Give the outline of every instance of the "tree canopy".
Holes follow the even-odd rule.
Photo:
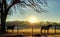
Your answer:
[[[16,10],[16,7],[19,7],[20,8],[20,10],[23,10],[22,7],[27,8],[27,6],[33,8],[34,9],[34,11],[37,11],[38,13],[41,13],[41,12],[48,12],[44,8],[42,8],[42,5],[43,7],[48,6],[47,0],[5,0],[6,1],[6,5],[7,7],[5,8],[10,9],[13,6],[14,9]],[[1,2],[4,3],[4,0],[0,0],[0,4]],[[11,12],[9,13],[10,14]],[[3,1],[3,2],[2,1]],[[1,10],[1,9],[0,10]]]

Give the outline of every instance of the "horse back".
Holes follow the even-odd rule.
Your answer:
[[[8,26],[7,29],[14,29],[14,26]]]

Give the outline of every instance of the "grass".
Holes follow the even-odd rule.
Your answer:
[[[12,30],[7,30],[8,33],[3,35],[6,36],[12,36],[23,35],[28,36],[32,36],[32,29],[24,29],[20,30],[13,30],[13,33]],[[54,29],[50,29],[49,31],[49,37],[51,36],[52,37],[54,36],[52,35],[56,35],[56,36],[60,37],[60,30],[56,30],[56,34],[55,34],[55,30]],[[46,30],[46,33],[44,34],[44,29],[43,32],[42,30],[43,34],[41,34],[41,31],[40,29],[33,29],[33,35],[38,34],[40,34],[43,36],[48,35]]]

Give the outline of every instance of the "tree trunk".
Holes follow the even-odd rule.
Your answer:
[[[2,4],[1,11],[1,33],[5,33],[6,32],[5,27],[6,20],[8,13],[8,12],[13,5],[15,5],[13,2],[8,8],[6,1],[7,0],[2,0]],[[17,1],[17,3],[18,3],[18,2]]]
[[[6,0],[2,0],[2,4],[1,11],[1,33],[5,33],[6,32],[5,28],[5,24],[7,15],[5,14],[6,12]],[[3,6],[4,6],[4,7],[3,8]]]
[[[6,19],[7,15],[6,17],[5,14],[1,14],[1,33],[5,33],[6,31],[5,27]]]
[[[5,20],[2,15],[1,24],[1,33],[5,33]]]

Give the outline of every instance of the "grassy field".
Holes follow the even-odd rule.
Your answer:
[[[24,32],[28,33],[32,33],[32,29],[23,29],[21,30],[13,30],[13,33],[18,33],[16,32],[20,33],[24,33]],[[39,29],[33,29],[33,33],[35,34],[36,33],[41,33],[41,30]],[[55,29],[49,29],[49,33],[55,33]],[[60,33],[60,30],[56,29],[56,33]],[[12,33],[12,30],[7,30],[7,32]],[[44,29],[42,32],[44,33]],[[45,32],[47,33],[47,29]]]
[[[12,30],[14,31],[10,30],[5,30],[9,33],[8,34],[4,34],[4,36],[14,36],[21,35],[21,34],[27,37],[32,37],[32,29],[23,29],[21,30]],[[60,37],[60,30],[58,30],[57,28],[56,33],[55,35],[55,30],[54,29],[50,29],[49,31],[49,35],[47,35],[48,37]],[[42,36],[42,37],[47,36],[45,35],[43,35],[44,34],[46,34],[47,34],[47,31],[45,31],[45,33],[44,32],[44,30],[42,31],[43,33],[43,34],[40,33],[42,32],[41,31],[40,29],[33,29],[33,35],[38,34],[40,34],[42,35]]]

